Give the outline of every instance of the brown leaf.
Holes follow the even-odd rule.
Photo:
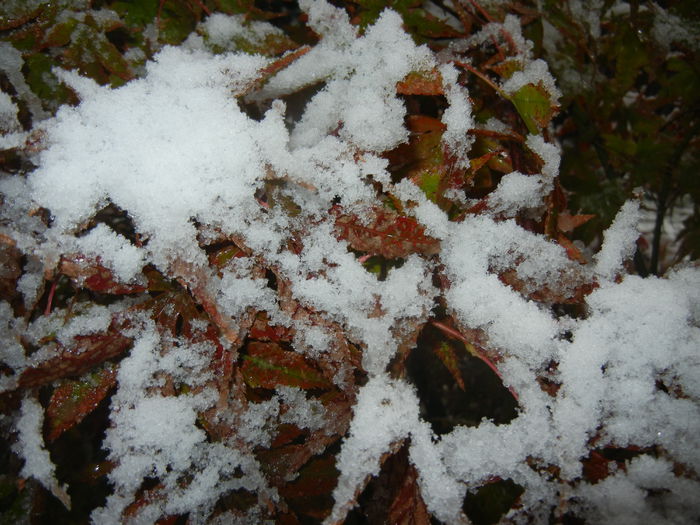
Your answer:
[[[247,351],[242,369],[243,375],[247,384],[254,388],[261,388],[274,389],[281,385],[297,387],[304,389],[320,388],[325,389],[332,387],[331,383],[314,367],[309,364],[303,355],[292,351],[285,350],[276,343],[269,343],[252,341],[246,347]]]
[[[438,70],[434,69],[427,72],[411,72],[401,81],[397,83],[397,93],[403,95],[420,95],[435,96],[443,94],[442,79]]]
[[[433,255],[439,252],[440,246],[439,240],[425,234],[425,229],[414,218],[400,215],[393,211],[387,209],[375,207],[368,213],[364,215],[362,221],[356,214],[344,214],[340,206],[336,206],[330,211],[335,217],[335,231],[338,239],[347,240],[351,247],[358,251],[381,255],[389,259],[404,257],[414,253],[425,255]]]
[[[21,274],[21,262],[22,254],[15,246],[15,242],[10,237],[0,234],[0,297],[9,301],[17,294],[16,287],[17,281]]]
[[[574,243],[563,234],[559,234],[557,237],[558,242],[565,250],[569,259],[584,264],[588,262],[585,257],[581,252],[574,244]]]
[[[46,413],[49,429],[48,440],[53,441],[65,431],[76,425],[87,415],[94,410],[116,383],[116,368],[112,366],[107,367],[86,376],[78,380],[69,380],[64,382],[53,391]]]
[[[584,478],[594,484],[608,477],[610,473],[608,463],[609,463],[608,459],[598,452],[593,450],[586,459],[582,460]]]
[[[583,214],[571,215],[567,213],[559,213],[557,217],[557,227],[560,232],[569,232],[578,227],[584,224],[596,216],[592,214]]]

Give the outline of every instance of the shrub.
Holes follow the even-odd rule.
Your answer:
[[[350,2],[345,10],[321,0],[301,0],[301,18],[281,4],[289,34],[262,20],[266,12],[246,5],[247,19],[232,2],[187,3],[115,2],[98,11],[40,6],[9,23],[2,67],[14,93],[4,101],[2,246],[2,423],[14,455],[4,458],[7,512],[54,513],[60,500],[65,522],[122,523],[240,523],[443,522],[686,522],[700,517],[698,501],[700,277],[695,265],[678,265],[661,278],[630,275],[627,264],[635,253],[641,211],[635,198],[622,204],[596,253],[570,235],[592,215],[568,212],[566,193],[557,181],[561,152],[553,134],[560,94],[545,62],[535,57],[517,16],[505,13],[497,20],[475,2],[455,5],[451,24],[409,1],[383,11],[373,2]]]

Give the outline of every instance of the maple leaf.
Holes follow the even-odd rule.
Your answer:
[[[335,219],[335,232],[339,240],[346,240],[353,249],[363,252],[381,255],[389,259],[404,257],[414,253],[425,255],[433,255],[439,252],[440,244],[438,240],[425,234],[425,229],[414,218],[401,215],[388,209],[373,207],[360,219],[356,214],[344,214],[338,205],[330,210]]]

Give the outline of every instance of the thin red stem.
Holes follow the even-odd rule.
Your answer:
[[[53,282],[50,289],[44,314],[46,316],[50,315],[52,307],[52,303],[55,293],[57,286],[57,279],[53,281]]]
[[[464,343],[471,351],[473,355],[481,360],[503,381],[502,375],[495,365],[481,350],[458,331],[453,328],[438,321],[433,320],[431,323],[446,334]],[[518,401],[518,396],[512,387],[507,387],[510,392],[516,401]]]

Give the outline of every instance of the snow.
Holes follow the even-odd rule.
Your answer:
[[[410,180],[393,183],[383,153],[408,140],[405,105],[394,86],[412,71],[440,70],[446,102],[443,144],[463,167],[468,164],[474,124],[469,97],[446,53],[438,57],[403,31],[400,15],[386,9],[361,37],[346,12],[322,0],[299,2],[320,42],[260,87],[256,85],[271,59],[237,52],[211,53],[193,36],[184,47],[164,47],[146,67],[144,76],[114,90],[68,72],[56,73],[82,100],[39,124],[46,136],[35,170],[25,178],[0,178],[0,191],[12,202],[1,231],[31,255],[19,286],[28,305],[36,299],[44,268],[53,268],[60,254],[76,252],[99,259],[123,282],[133,282],[148,263],[209,299],[221,317],[235,324],[249,312],[266,311],[272,323],[295,329],[294,350],[313,358],[331,354],[335,333],[326,327],[334,322],[361,352],[368,383],[358,389],[352,420],[336,459],[340,475],[328,524],[345,518],[369,476],[378,475],[383,457],[407,442],[424,502],[435,517],[447,523],[466,522],[460,508],[465,493],[497,476],[523,486],[521,518],[529,511],[543,521],[566,493],[596,522],[624,522],[650,515],[661,524],[700,514],[699,504],[686,495],[700,490],[699,482],[672,473],[673,462],[700,469],[700,272],[694,267],[679,268],[662,279],[624,276],[624,263],[634,253],[640,207],[631,201],[621,208],[592,264],[582,266],[546,236],[524,229],[515,217],[542,208],[559,171],[560,149],[539,135],[528,135],[525,145],[542,160],[541,174],[506,173],[488,199],[488,211],[453,221]],[[277,501],[252,450],[271,444],[276,424],[287,423],[315,433],[334,417],[320,400],[297,388],[280,387],[271,398],[245,404],[236,398],[220,400],[209,365],[218,351],[213,341],[196,342],[159,332],[150,318],[134,314],[124,334],[135,342],[121,362],[103,446],[116,466],[108,475],[114,493],[91,515],[94,523],[120,523],[144,477],[159,477],[163,495],[141,506],[133,520],[153,523],[163,516],[188,512],[192,523],[206,522],[220,495],[242,488],[257,494],[260,508]],[[387,370],[410,326],[426,324],[439,298],[460,326],[480,332],[488,349],[501,357],[493,365],[518,400],[518,414],[510,423],[499,425],[487,420],[437,436],[420,416],[418,395],[408,379],[389,377]],[[442,247],[439,256],[408,255],[380,281],[363,266],[344,240],[339,240],[328,210],[335,205],[360,217],[381,203],[378,193],[391,193]],[[63,494],[41,435],[43,407],[28,395],[16,419],[17,454],[25,460],[22,476],[32,476],[59,496]],[[452,48],[453,53],[511,34],[522,69],[503,84],[507,94],[530,82],[558,95],[545,63],[531,60],[531,44],[523,38],[517,18],[509,16]],[[77,311],[67,323],[63,309],[35,319],[24,332],[31,344],[52,333],[61,342],[107,329],[119,305]],[[582,461],[594,447],[627,447],[658,447],[659,458],[644,453],[595,486],[581,480]],[[279,34],[267,24],[243,25],[240,18],[214,14],[199,27],[211,43],[224,49],[237,37],[256,38]],[[549,304],[529,298],[550,285],[571,294],[581,282],[596,284],[579,319],[555,315]],[[212,271],[201,243],[200,224],[241,245],[245,254]],[[96,212],[111,203],[126,212],[143,242],[138,247],[103,224],[87,229]],[[236,413],[220,423],[234,429],[229,440],[209,441],[199,415],[227,401]],[[299,119],[290,119],[282,97],[308,86],[316,86]],[[0,66],[14,84],[22,64],[20,53],[0,46]],[[27,363],[19,344],[2,342],[2,362],[20,371]],[[328,325],[292,316],[282,291]],[[561,386],[554,395],[544,392],[536,380],[555,362],[549,374]],[[51,211],[51,228],[27,213],[39,205]],[[0,115],[13,126],[14,104],[0,97]],[[242,102],[260,104],[265,116],[257,121],[244,112]],[[19,332],[8,307],[0,310],[7,332]],[[36,118],[43,115],[28,91],[19,93]],[[344,387],[351,372],[343,362],[336,372],[336,384]],[[443,293],[432,284],[436,271],[450,283]],[[279,290],[271,288],[261,266],[274,270]],[[183,389],[176,395],[166,395],[166,376]],[[55,355],[43,348],[30,358],[34,364]],[[520,284],[506,284],[503,274],[509,270]],[[504,123],[491,119],[488,128],[508,130]],[[292,237],[301,247],[289,249]]]
[[[610,228],[606,230],[602,247],[596,257],[596,271],[601,277],[612,279],[622,268],[623,263],[632,257],[636,248],[636,241],[639,236],[637,228],[641,215],[638,201],[627,201],[617,214]]]
[[[16,425],[18,440],[13,448],[24,461],[21,474],[25,478],[33,477],[60,500],[69,510],[71,505],[69,496],[66,491],[67,487],[59,485],[55,475],[55,466],[51,460],[49,453],[45,448],[42,433],[44,414],[42,406],[33,397],[26,397],[22,400],[21,413]]]

